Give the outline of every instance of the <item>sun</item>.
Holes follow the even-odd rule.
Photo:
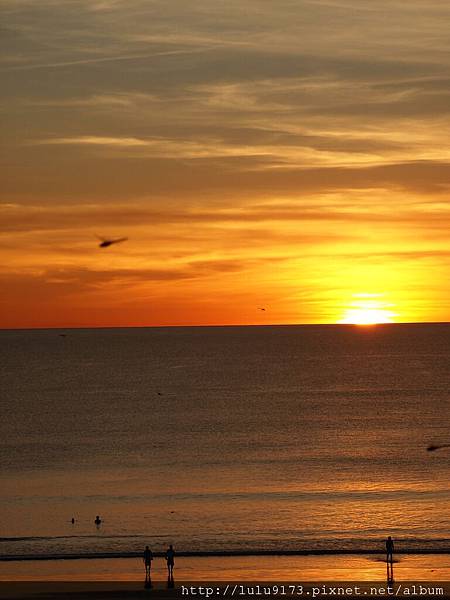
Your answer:
[[[338,322],[343,324],[366,325],[373,325],[387,323],[393,323],[396,315],[390,309],[390,305],[378,299],[381,294],[358,294],[354,296],[355,300],[351,304],[345,311],[343,318]]]
[[[344,317],[340,322],[345,324],[366,325],[372,325],[386,323],[392,323],[391,313],[389,311],[382,309],[376,309],[352,308],[347,310]]]

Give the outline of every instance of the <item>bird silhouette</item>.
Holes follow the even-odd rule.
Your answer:
[[[127,237],[117,238],[112,239],[102,238],[101,236],[97,236],[97,238],[101,241],[99,245],[100,248],[105,248],[117,243],[120,243],[128,240],[128,238]]]
[[[266,311],[267,310],[263,307],[258,307],[258,310],[262,311]]]
[[[450,446],[450,444],[442,444],[440,445],[430,445],[427,447],[427,451],[434,451],[443,448],[449,448]]]

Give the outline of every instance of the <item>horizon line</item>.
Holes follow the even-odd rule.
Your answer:
[[[47,331],[70,330],[72,331],[97,329],[101,330],[110,329],[154,329],[185,328],[206,328],[269,327],[338,327],[366,329],[371,329],[379,327],[410,325],[449,325],[450,321],[407,321],[403,322],[390,322],[365,324],[351,323],[278,323],[256,324],[206,324],[184,325],[132,325],[108,326],[104,325],[98,326],[94,325],[80,326],[50,326],[46,327],[42,326],[34,327],[0,327],[0,332],[5,331]]]

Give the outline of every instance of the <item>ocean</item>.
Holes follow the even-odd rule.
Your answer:
[[[427,452],[428,444],[450,443],[450,324],[398,324],[364,327],[339,325],[319,326],[213,327],[1,331],[0,336],[1,411],[0,432],[1,489],[0,553],[7,556],[128,554],[141,551],[146,543],[157,553],[172,543],[178,552],[343,551],[361,552],[383,548],[385,536],[392,535],[399,551],[450,550],[450,449]],[[101,516],[101,526],[94,525],[96,514]]]

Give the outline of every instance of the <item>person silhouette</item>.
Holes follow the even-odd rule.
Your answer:
[[[101,520],[99,516],[100,515],[97,515],[94,522],[95,522],[96,526],[98,527],[100,526],[102,521]]]
[[[387,575],[387,582],[391,584],[394,580],[393,563],[393,559],[394,543],[390,535],[388,537],[385,544],[386,546],[386,553]]]
[[[387,540],[386,541],[386,555],[387,553],[386,559],[391,565],[393,563],[393,559],[394,543],[391,536],[388,536]]]
[[[173,576],[174,562],[175,552],[172,545],[170,545],[166,552],[166,559],[168,571],[168,574],[169,580],[173,580]]]
[[[143,555],[143,560],[145,567],[146,581],[150,579],[151,565],[151,564],[153,560],[153,555],[151,550],[150,550],[148,544],[145,548]]]

